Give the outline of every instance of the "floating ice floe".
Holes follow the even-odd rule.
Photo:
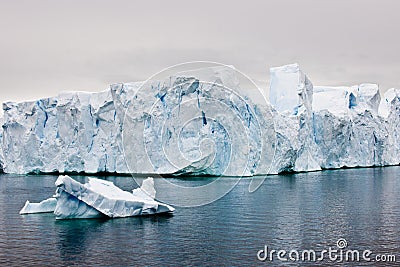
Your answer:
[[[51,197],[38,203],[31,203],[27,200],[23,208],[21,209],[20,214],[25,214],[44,213],[53,212],[55,209],[57,204],[57,200],[55,197]]]
[[[153,178],[149,178],[143,181],[142,186],[130,192],[122,190],[109,181],[93,178],[88,178],[88,182],[84,184],[78,182],[68,176],[59,176],[56,182],[57,189],[54,197],[45,200],[39,203],[31,203],[27,201],[24,207],[21,209],[20,214],[26,214],[50,212],[54,212],[56,219],[89,218],[107,217],[114,218],[148,215],[173,212],[175,209],[169,205],[159,202],[154,199],[156,193]]]

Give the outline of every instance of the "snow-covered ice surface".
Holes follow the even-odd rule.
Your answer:
[[[311,171],[329,168],[396,165],[400,163],[400,89],[390,89],[381,98],[378,86],[374,84],[336,87],[314,86],[297,63],[271,69],[270,104],[254,101],[246,95],[246,87],[237,94],[240,85],[230,69],[212,69],[207,74],[208,84],[196,77],[196,72],[178,76],[172,76],[167,80],[118,84],[112,85],[109,90],[97,93],[75,92],[29,102],[18,103],[8,102],[3,104],[4,116],[1,135],[0,163],[5,172],[12,173],[58,172],[113,173],[136,173],[246,176],[294,171]]]
[[[55,197],[47,199],[39,203],[31,203],[27,201],[24,207],[21,209],[20,214],[25,214],[49,212],[54,212],[56,219],[91,218],[106,217],[114,218],[146,215],[173,212],[175,209],[169,205],[159,202],[154,199],[156,193],[153,178],[148,178],[144,180],[141,187],[135,189],[131,192],[123,191],[111,182],[95,178],[89,178],[88,182],[84,184],[78,182],[68,176],[59,176],[55,184],[57,188]]]
[[[327,87],[315,86],[313,92],[313,105],[312,107],[314,112],[319,112],[322,110],[326,110],[336,116],[343,116],[347,115],[350,109],[355,103],[355,96],[353,92],[350,87]]]

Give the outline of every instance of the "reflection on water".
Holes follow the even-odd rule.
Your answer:
[[[400,188],[400,167],[352,169],[267,177],[262,186],[254,193],[248,193],[249,179],[242,179],[232,191],[220,200],[205,206],[193,208],[178,208],[174,215],[115,219],[111,220],[101,219],[56,221],[51,213],[22,216],[17,214],[26,200],[39,201],[52,195],[55,191],[54,184],[57,176],[26,176],[0,175],[0,265],[35,265],[48,266],[83,265],[124,266],[129,265],[150,266],[205,265],[253,266],[258,265],[280,266],[282,262],[262,263],[257,261],[256,253],[266,245],[276,249],[322,249],[334,245],[338,238],[346,238],[351,249],[369,249],[377,253],[391,253],[399,256],[400,238],[400,199],[398,195]],[[126,191],[136,186],[132,178],[126,177],[99,177],[112,181]],[[173,183],[185,186],[196,186],[208,183],[216,178],[174,179]],[[183,197],[179,192],[159,189],[159,194],[174,198]],[[83,183],[87,177],[74,177]],[[325,261],[321,266],[336,265]],[[388,263],[379,266],[396,266]],[[288,262],[287,266],[298,266]],[[226,179],[218,182],[232,182]]]
[[[88,257],[92,258],[93,247],[106,253],[118,253],[119,249],[128,249],[132,241],[128,237],[130,236],[129,229],[134,228],[143,230],[140,232],[145,240],[146,234],[151,233],[152,224],[165,222],[168,218],[159,216],[151,218],[137,218],[125,219],[105,220],[103,219],[56,221],[56,229],[58,236],[58,241],[57,246],[60,252],[61,261],[71,264],[75,262],[81,263],[86,262]],[[121,259],[117,257],[114,260],[118,263]],[[114,251],[113,252],[113,247],[118,249]],[[96,262],[101,263],[102,259]],[[136,253],[140,254],[138,250]],[[96,259],[91,260],[96,261]]]

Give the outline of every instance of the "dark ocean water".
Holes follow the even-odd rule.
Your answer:
[[[163,216],[102,220],[96,219],[55,221],[53,214],[18,215],[26,200],[37,202],[51,196],[55,190],[54,183],[57,177],[52,175],[32,176],[0,175],[0,266],[208,266],[316,266],[400,266],[400,167],[350,169],[288,175],[269,176],[258,190],[252,193],[248,192],[249,179],[241,179],[236,187],[228,194],[219,200],[208,205],[192,208],[178,208],[173,216]],[[260,262],[257,258],[257,252],[266,246],[270,249],[291,251],[337,249],[337,240],[341,238],[347,239],[347,249],[363,251],[372,250],[371,260],[378,254],[396,256],[397,263],[385,262],[331,262],[328,257],[321,262],[283,262],[274,257],[273,261]],[[127,191],[135,186],[131,177],[99,177],[112,181]],[[177,179],[170,180],[175,183],[193,186],[209,182],[209,177],[189,180]],[[159,194],[180,195],[177,191],[165,192]],[[73,176],[81,182],[87,177]]]

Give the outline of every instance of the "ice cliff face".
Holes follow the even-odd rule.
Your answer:
[[[298,110],[300,98],[296,101],[292,101],[293,105],[285,104],[286,110],[281,108],[280,112],[276,117],[276,122],[277,133],[281,142],[278,146],[283,152],[274,156],[281,156],[286,164],[280,164],[284,171],[308,171],[329,168],[379,166],[399,164],[400,160],[398,152],[398,122],[400,113],[395,110],[399,107],[397,90],[393,89],[389,90],[381,102],[378,86],[374,84],[362,84],[357,86],[345,87],[326,87],[316,86],[312,90],[311,114],[307,116],[308,112],[292,112],[288,115],[288,110]],[[284,95],[290,94],[294,95],[296,88],[302,88],[293,82],[292,86],[288,86],[288,81],[280,82],[286,85]],[[292,72],[289,74],[286,67],[283,75],[281,71],[283,67],[277,68],[280,72],[280,79],[284,80],[286,76],[293,81],[293,71],[299,71],[290,64]],[[308,148],[308,160],[300,160],[299,152]],[[271,79],[271,91],[281,91],[280,87],[274,87],[275,83]]]
[[[207,75],[208,82],[194,75],[173,76],[163,80],[112,85],[109,90],[97,93],[78,92],[62,94],[56,97],[21,103],[8,102],[3,104],[4,116],[2,124],[0,152],[0,166],[8,173],[52,172],[119,173],[133,173],[237,175],[273,174],[290,171],[311,171],[329,168],[394,165],[400,163],[400,89],[389,89],[381,99],[378,86],[373,84],[364,84],[346,87],[330,87],[314,86],[296,63],[271,69],[270,104],[256,104],[241,91],[234,73],[227,69],[213,69]]]
[[[4,171],[11,173],[56,172],[76,172],[95,173],[99,172],[136,173],[236,175],[252,175],[258,173],[268,173],[275,143],[271,141],[275,138],[272,115],[269,106],[258,107],[236,91],[238,85],[232,72],[218,68],[210,72],[207,83],[191,76],[183,76],[171,77],[165,80],[145,83],[114,84],[109,90],[98,93],[70,93],[36,101],[21,103],[8,102],[3,105],[5,116],[3,137]]]
[[[315,105],[313,122],[315,135],[315,140],[319,149],[319,163],[322,168],[332,168],[364,166],[381,166],[391,164],[398,164],[400,158],[395,155],[388,155],[387,150],[391,145],[389,138],[390,133],[388,129],[391,127],[391,122],[385,121],[382,117],[378,115],[378,109],[380,101],[380,95],[377,85],[369,84],[364,84],[357,86],[336,88],[332,87],[325,88],[321,87],[317,88],[315,96],[318,100]]]
[[[272,159],[275,133],[273,129],[273,119],[269,107],[260,107],[254,104],[248,99],[243,98],[237,91],[238,87],[234,74],[228,70],[216,68],[206,79],[188,76],[171,77],[163,81],[113,85],[111,89],[120,125],[123,125],[122,140],[127,164],[131,173],[157,173],[209,175],[251,175],[262,172],[267,173]]]
[[[312,121],[313,85],[306,75],[301,71],[298,64],[292,64],[285,66],[271,69],[271,77],[270,96],[271,104],[277,109],[274,118],[276,129],[278,143],[274,159],[274,163],[270,173],[278,173],[286,171],[309,171],[320,170],[315,153],[316,145],[314,139],[314,135]]]
[[[3,103],[4,112],[3,139],[4,171],[12,173],[47,172],[85,172],[89,173],[104,172],[127,172],[122,155],[118,146],[118,126],[115,121],[116,114],[110,90],[93,94],[80,92],[60,95],[56,97],[43,99],[36,101],[20,103]]]

